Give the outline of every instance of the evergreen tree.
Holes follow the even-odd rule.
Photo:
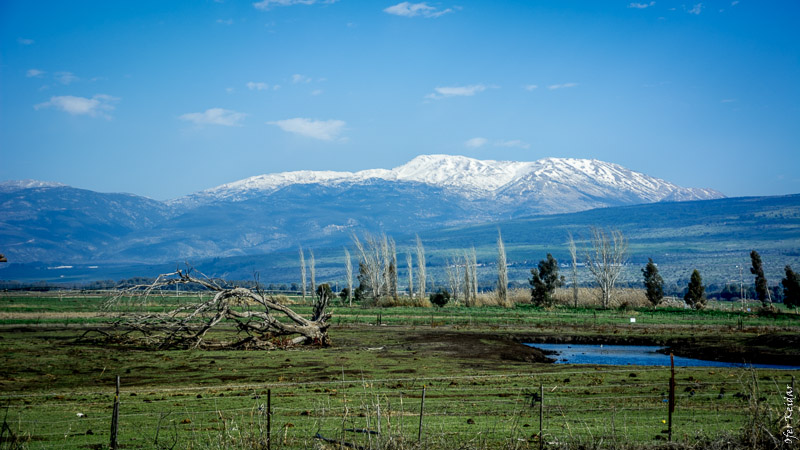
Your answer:
[[[354,299],[359,302],[365,300],[371,291],[372,290],[370,280],[369,274],[366,266],[363,262],[359,262],[359,272],[357,278],[359,285],[353,293]]]
[[[786,276],[782,281],[784,296],[784,304],[788,307],[796,307],[800,306],[800,274],[793,272],[790,266],[788,265],[784,267]]]
[[[663,286],[664,282],[658,271],[658,269],[651,258],[648,258],[648,263],[642,271],[644,279],[644,284],[646,288],[646,295],[648,299],[654,307],[660,303],[664,296]]]
[[[755,288],[758,299],[762,301],[762,306],[767,307],[769,302],[769,296],[767,284],[767,281],[764,274],[763,267],[760,255],[754,250],[750,253],[752,264],[750,269],[751,273],[755,275]]]
[[[537,268],[532,268],[531,273],[532,277],[528,283],[532,286],[531,293],[531,302],[538,306],[551,306],[554,300],[553,295],[556,288],[564,285],[564,277],[559,277],[558,270],[558,261],[548,252],[546,259],[540,261]]]
[[[705,288],[702,283],[702,279],[698,270],[695,269],[691,276],[687,291],[684,297],[684,299],[688,305],[694,309],[703,309],[706,303]]]

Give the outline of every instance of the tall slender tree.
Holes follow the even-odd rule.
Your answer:
[[[409,249],[406,253],[407,270],[408,278],[408,292],[409,298],[413,299],[414,297],[413,264],[413,258],[412,254]]]
[[[755,289],[758,299],[761,300],[763,307],[768,307],[772,301],[770,296],[766,278],[764,274],[762,261],[758,251],[752,250],[750,255],[751,257],[752,267],[750,268],[751,274],[755,275]]]
[[[785,268],[785,277],[782,281],[784,296],[784,304],[788,307],[796,307],[800,306],[800,274],[793,271],[791,267],[788,264]]]
[[[703,285],[701,276],[698,270],[696,268],[692,273],[684,299],[688,305],[694,309],[700,309],[704,308],[706,303],[705,286]]]
[[[416,244],[417,264],[418,268],[417,275],[418,282],[417,280],[420,301],[421,300],[425,299],[426,291],[426,267],[425,252],[424,247],[420,238],[417,234],[416,237]]]
[[[498,271],[497,288],[498,302],[504,306],[509,306],[508,293],[508,272],[505,248],[500,230],[498,228],[498,237],[497,244],[498,252],[497,263]]]
[[[311,292],[313,297],[317,295],[316,289],[315,272],[316,274],[315,265],[315,258],[314,254],[313,249],[309,250],[310,255],[309,266],[310,272]]]
[[[659,273],[656,265],[651,258],[648,258],[648,264],[642,270],[646,292],[646,296],[653,306],[654,308],[660,303],[664,296],[663,285],[664,281]]]
[[[347,300],[350,307],[352,307],[353,281],[353,270],[350,252],[344,247],[345,257],[345,264],[347,284],[348,289],[347,296]]]
[[[568,235],[568,245],[569,251],[571,258],[571,282],[573,302],[573,305],[576,309],[578,306],[578,267],[577,248],[571,231]]]
[[[304,252],[301,245],[299,248],[299,253],[301,273],[301,285],[302,299],[305,301],[307,289],[307,281],[306,274],[307,276],[306,267]]]

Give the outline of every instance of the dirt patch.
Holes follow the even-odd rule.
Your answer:
[[[445,353],[461,359],[482,361],[486,363],[491,363],[501,361],[539,363],[553,362],[554,360],[547,357],[541,350],[522,345],[518,342],[506,336],[490,332],[485,333],[475,332],[461,332],[445,330],[420,331],[419,333],[409,336],[407,340],[420,350]]]

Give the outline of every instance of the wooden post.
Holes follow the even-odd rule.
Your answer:
[[[113,450],[117,450],[118,424],[119,409],[120,385],[120,377],[116,375],[116,385],[112,416],[111,426],[110,449]]]
[[[675,407],[675,383],[674,362],[674,358],[673,353],[670,353],[671,371],[671,375],[669,385],[669,390],[668,423],[668,441],[671,442],[672,440],[672,415],[674,411]]]
[[[421,443],[423,421],[424,405],[426,392],[426,388],[427,387],[423,386],[421,403],[420,410],[419,430],[418,433],[418,443]]]
[[[540,430],[539,435],[539,446],[540,450],[543,448],[544,441],[543,440],[543,399],[543,395],[544,391],[543,388],[543,384],[540,384],[540,409],[539,426]]]
[[[271,389],[268,389],[267,396],[267,450],[271,450]]]

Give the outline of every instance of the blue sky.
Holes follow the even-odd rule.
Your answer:
[[[714,188],[730,196],[800,193],[800,3],[793,1],[634,2],[624,1],[446,1],[414,2],[337,0],[195,1],[62,1],[5,0],[0,3],[0,180],[33,178],[104,192],[130,192],[162,200],[259,174],[293,170],[355,170],[396,167],[420,154],[443,153],[490,159],[531,161],[545,157],[593,158],[611,162],[685,186]]]

